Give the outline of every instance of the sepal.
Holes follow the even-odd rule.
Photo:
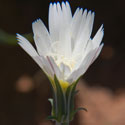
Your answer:
[[[76,109],[75,112],[76,113],[81,110],[83,110],[87,112],[89,111],[85,108],[81,107],[80,107]]]
[[[57,114],[56,115],[59,122],[62,121],[64,116],[66,112],[66,102],[65,95],[58,80],[55,74],[54,78],[54,82],[56,87],[56,99],[57,97],[56,102],[57,106],[56,104],[56,110]]]
[[[69,123],[73,118],[77,111],[78,112],[79,110],[83,110],[88,111],[84,108],[81,108],[75,109],[74,102],[74,98],[75,96],[78,92],[78,90],[76,90],[76,86],[80,78],[76,81],[74,83],[70,84],[69,85],[65,91],[63,89],[61,85],[59,80],[57,79],[56,75],[55,75],[53,80],[51,80],[52,84],[53,88],[52,86],[53,96],[54,94],[53,99],[49,99],[50,102],[52,107],[52,112],[50,117],[49,115],[49,119],[52,120],[54,120],[60,123]]]
[[[67,112],[68,110],[67,115],[67,120],[71,121],[73,119],[74,115],[72,115],[72,111],[73,113],[75,109],[74,102],[74,98],[77,93],[78,93],[78,90],[76,90],[76,86],[80,78],[79,79],[70,85],[67,89],[66,93],[67,107]]]
[[[87,109],[82,107],[75,109],[71,114],[70,118],[71,116],[72,120],[73,118],[77,112],[83,110],[87,112]]]

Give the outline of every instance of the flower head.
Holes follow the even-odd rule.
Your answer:
[[[37,52],[27,39],[18,34],[17,35],[18,42],[21,47],[30,55],[43,70],[47,75],[49,78],[53,79],[55,74],[59,80],[64,82],[60,82],[65,88],[68,84],[72,83],[78,79],[81,75],[83,75],[88,68],[94,61],[98,56],[103,46],[101,43],[104,33],[103,29],[103,25],[101,26],[94,37],[95,38],[91,38],[91,36],[93,25],[95,12],[87,11],[87,9],[83,10],[82,8],[77,8],[73,16],[72,15],[70,6],[68,2],[62,2],[61,4],[58,2],[53,4],[51,3],[49,7],[49,30],[47,30],[47,29],[41,20],[39,19],[32,23],[32,27],[33,31],[35,44],[37,49]]]

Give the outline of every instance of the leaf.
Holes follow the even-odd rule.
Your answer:
[[[0,44],[4,44],[7,45],[5,44],[10,45],[17,45],[16,35],[14,34],[10,34],[1,29],[0,30]],[[24,34],[24,35],[31,43],[33,40],[33,39],[32,35],[33,37],[32,33],[28,33],[30,34]]]

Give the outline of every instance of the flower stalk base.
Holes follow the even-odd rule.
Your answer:
[[[48,119],[51,120],[56,121],[56,125],[69,125],[69,122],[72,121],[74,116],[76,112],[80,110],[85,110],[86,112],[86,109],[85,108],[81,108],[75,109],[74,106],[74,97],[78,91],[76,91],[76,86],[79,80],[79,79],[73,83],[72,84],[68,84],[70,85],[65,89],[61,85],[59,81],[56,76],[54,76],[54,80],[50,79],[51,83],[52,83],[51,86],[53,93],[53,99],[49,99],[50,102],[52,106],[52,109],[51,116],[48,116]]]

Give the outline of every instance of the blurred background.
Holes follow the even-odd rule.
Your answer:
[[[0,0],[0,58],[1,56],[0,65],[0,125],[49,125],[53,124],[45,119],[51,113],[51,107],[47,99],[52,95],[50,88],[49,83],[46,77],[42,72],[35,62],[18,46],[15,36],[16,33],[24,34],[32,42],[32,29],[31,25],[34,20],[41,18],[48,28],[48,8],[50,2],[55,2],[58,0],[10,0]],[[125,34],[124,30],[125,24],[125,4],[124,0],[68,0],[71,5],[73,13],[77,7],[86,8],[89,10],[95,11],[95,21],[92,36],[94,36],[99,27],[104,24],[105,35],[103,41],[105,45],[99,57],[90,67],[83,77],[78,86],[80,90],[79,94],[76,97],[76,107],[81,106],[87,108],[88,112],[81,111],[75,115],[75,120],[70,124],[75,125],[125,125],[125,42],[124,38]]]

